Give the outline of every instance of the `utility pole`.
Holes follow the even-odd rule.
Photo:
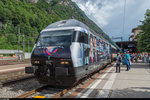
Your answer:
[[[121,41],[123,41],[123,37],[121,37]]]
[[[126,10],[126,0],[124,0],[124,7],[123,20],[123,25],[122,36],[124,35],[125,27],[125,22]],[[123,42],[123,37],[122,40]]]
[[[20,61],[20,24],[18,27],[18,61]]]
[[[29,39],[28,41],[28,53],[29,51]]]
[[[24,51],[24,33],[23,35],[23,62],[25,58]]]

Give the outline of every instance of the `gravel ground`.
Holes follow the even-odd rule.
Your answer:
[[[27,92],[38,88],[42,86],[36,79],[28,79],[28,80],[15,83],[11,84],[7,86],[5,86],[1,88],[0,89],[0,98],[16,98],[16,97],[21,95]]]

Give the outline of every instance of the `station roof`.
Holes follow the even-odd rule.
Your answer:
[[[132,33],[136,30],[141,30],[141,28],[139,27],[134,28],[132,29]]]
[[[134,41],[118,41],[120,42],[116,42],[116,44],[136,44],[138,42]]]
[[[18,53],[18,50],[8,50],[0,49],[0,54],[14,54]],[[21,49],[19,52],[22,53]]]

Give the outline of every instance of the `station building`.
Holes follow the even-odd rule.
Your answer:
[[[137,44],[138,36],[137,38],[138,34],[141,34],[139,33],[143,31],[139,28],[141,27],[135,27],[137,28],[133,28],[131,32],[132,32],[131,36],[129,37],[129,41],[124,41],[116,42],[116,43],[122,50],[122,52],[130,51],[130,53],[137,53],[138,52],[137,48]]]

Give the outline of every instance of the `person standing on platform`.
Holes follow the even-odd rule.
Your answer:
[[[130,70],[130,58],[129,51],[128,51],[125,56],[125,58],[124,62],[125,62],[127,66],[127,70],[126,71]]]
[[[131,61],[133,64],[134,60],[134,53],[132,53],[131,56]]]
[[[150,53],[148,56],[148,61],[150,67]]]
[[[116,72],[119,72],[120,74],[120,65],[122,61],[122,58],[119,52],[117,55],[117,59],[116,68]]]
[[[136,63],[138,63],[138,55],[137,52],[135,58],[136,56]]]

